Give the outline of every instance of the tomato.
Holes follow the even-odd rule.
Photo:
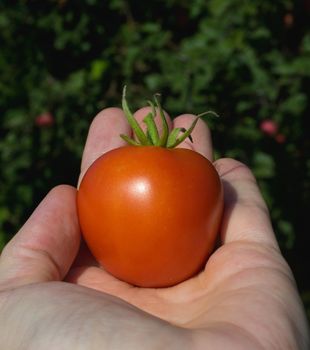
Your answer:
[[[84,238],[91,252],[104,269],[119,279],[140,287],[166,287],[174,285],[195,275],[203,268],[214,247],[220,224],[223,206],[223,194],[221,182],[217,173],[211,162],[201,155],[189,149],[173,148],[188,136],[194,125],[181,136],[177,137],[181,129],[171,132],[170,136],[164,131],[161,138],[156,130],[154,121],[155,109],[146,121],[151,131],[147,134],[142,133],[129,111],[123,97],[124,111],[140,142],[138,147],[136,141],[123,136],[131,145],[112,150],[104,154],[93,163],[84,176],[77,194],[77,203],[79,219]],[[164,127],[168,128],[160,106],[158,104]]]

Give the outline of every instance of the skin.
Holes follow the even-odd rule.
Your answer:
[[[81,241],[75,203],[77,190],[68,186],[59,186],[49,193],[26,223],[2,252],[0,260],[0,338],[3,349],[93,349],[156,349],[160,348],[179,349],[280,349],[305,350],[309,348],[309,333],[306,319],[291,271],[281,254],[272,229],[267,209],[251,171],[244,165],[232,159],[220,159],[214,163],[224,185],[225,208],[221,231],[221,245],[210,258],[202,273],[174,287],[161,289],[137,288],[116,279],[99,267]],[[104,152],[122,145],[119,134],[129,132],[120,110],[113,108],[102,111],[94,120],[90,129],[83,156],[80,179],[90,164]],[[212,151],[210,134],[204,123],[200,122],[193,134],[194,144],[186,142],[181,146],[194,149],[212,161]],[[187,127],[194,116],[184,115],[174,120],[177,126]],[[139,119],[145,114],[145,109],[136,112]]]

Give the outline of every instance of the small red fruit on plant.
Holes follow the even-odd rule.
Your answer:
[[[278,130],[278,126],[274,121],[270,119],[265,119],[267,120],[262,121],[260,125],[260,128],[262,132],[270,136],[272,136],[276,134]]]
[[[35,124],[39,127],[49,127],[53,125],[54,123],[54,119],[53,115],[49,112],[45,112],[37,116],[35,120]]]
[[[275,138],[276,142],[281,144],[285,143],[286,139],[286,136],[283,134],[280,133],[276,135]]]
[[[294,22],[294,17],[292,13],[286,13],[283,18],[283,20],[285,27],[290,28],[293,26]]]
[[[124,88],[123,99],[123,110],[137,138],[132,139],[125,135],[121,135],[130,145],[109,151],[96,160],[87,171],[78,190],[77,203],[80,223],[84,238],[91,252],[104,269],[116,277],[133,285],[144,287],[169,287],[196,275],[204,266],[214,247],[220,224],[223,206],[223,193],[220,179],[212,163],[201,155],[189,149],[174,148],[190,135],[199,117],[186,132],[178,127],[169,134],[166,118],[156,97],[155,101],[163,124],[163,132],[160,136],[154,121],[156,109],[152,103],[152,111],[144,119],[148,129],[147,133],[143,131],[131,113],[126,102]]]

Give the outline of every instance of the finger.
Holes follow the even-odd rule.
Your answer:
[[[18,286],[31,283],[55,280],[62,280],[67,273],[78,251],[80,240],[80,232],[76,210],[76,191],[73,187],[63,185],[57,187],[50,191],[33,213],[26,223],[4,249],[0,257],[0,290],[6,288]]]
[[[211,134],[209,129],[205,122],[204,123],[200,118],[191,134],[192,142],[191,142],[190,138],[185,139],[178,147],[187,148],[195,151],[201,154],[212,162],[213,160],[213,152]],[[174,128],[182,128],[189,129],[193,122],[197,117],[197,116],[189,114],[181,115],[174,119]]]
[[[88,167],[99,157],[103,154],[115,148],[125,145],[125,143],[120,136],[122,134],[130,135],[130,128],[122,110],[118,108],[108,108],[101,111],[94,119],[90,127],[85,146],[82,158],[81,167],[81,172],[79,180],[79,184]]]
[[[244,241],[262,243],[278,248],[277,242],[273,231],[267,207],[263,199],[255,179],[250,169],[243,164],[233,159],[219,159],[214,164],[221,178],[223,184],[224,190],[225,209],[222,224],[222,239],[224,243],[239,241]]]
[[[143,121],[145,118],[152,110],[150,107],[143,107],[135,112],[134,115],[135,118],[138,122],[144,132],[146,131],[146,125]],[[154,120],[158,129],[159,135],[162,135],[163,129],[163,125],[159,111],[156,108],[156,114]],[[172,123],[170,118],[168,114],[164,111],[164,114],[166,118],[168,126],[169,131],[172,127]]]

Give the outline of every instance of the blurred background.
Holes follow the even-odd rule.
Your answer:
[[[212,109],[222,117],[207,119],[212,130],[216,157],[234,157],[244,162],[253,169],[270,209],[273,224],[282,250],[294,273],[307,311],[310,316],[309,209],[310,196],[309,107],[310,49],[310,0],[273,0],[193,0],[137,1],[111,0],[107,1],[91,0],[45,0],[1,0],[0,8],[0,249],[16,232],[50,188],[61,183],[76,184],[82,151],[90,121],[103,107],[120,106],[122,86],[128,84],[128,99],[132,109],[141,107],[157,92],[162,93],[162,103],[172,117],[185,112],[200,113]]]

